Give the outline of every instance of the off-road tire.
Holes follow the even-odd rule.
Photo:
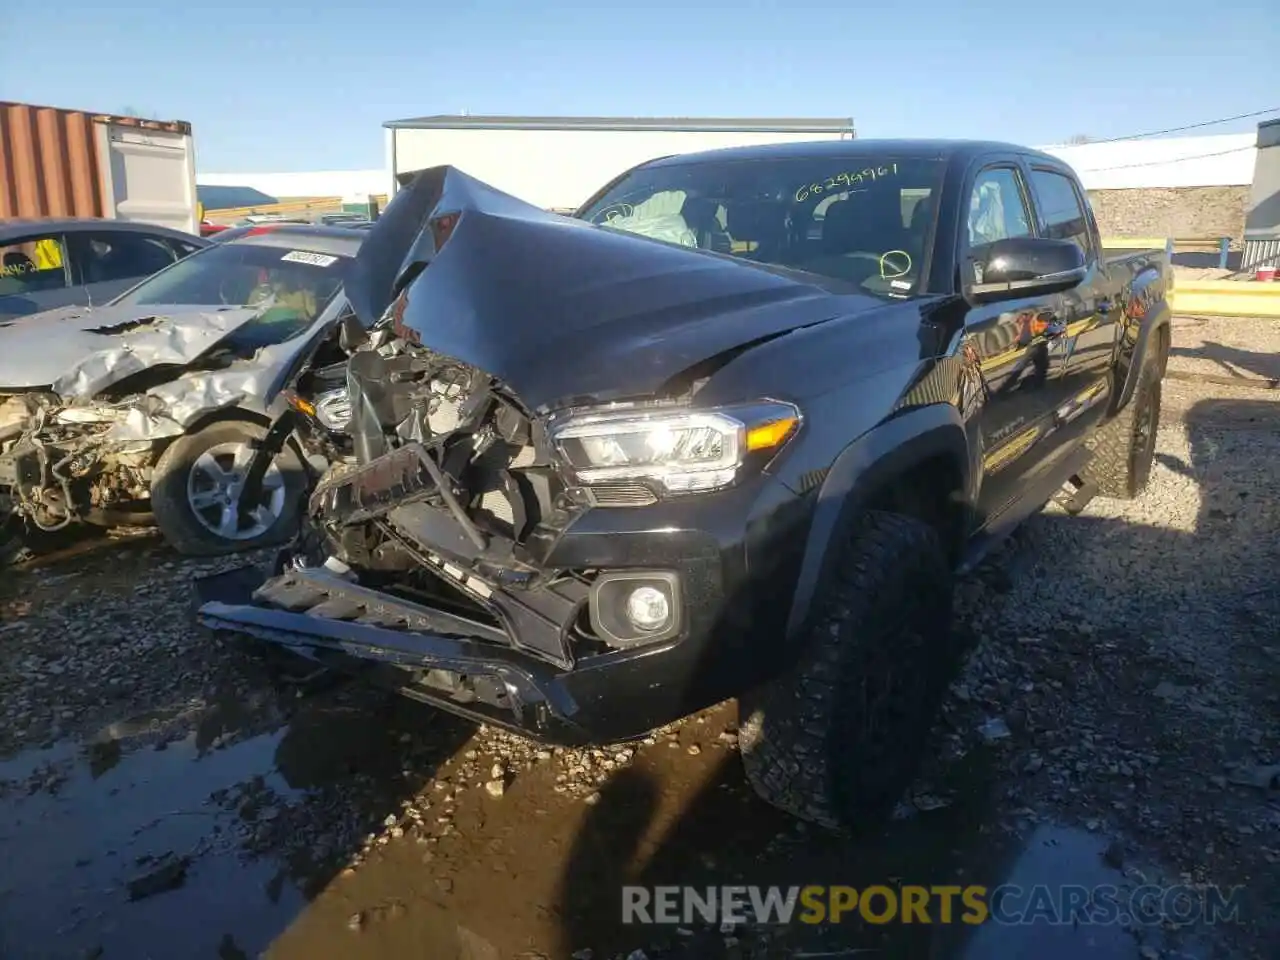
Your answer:
[[[1114,417],[1100,428],[1085,444],[1093,456],[1081,472],[1080,480],[1097,485],[1097,496],[1127,500],[1137,498],[1148,484],[1154,457],[1160,418],[1161,392],[1160,363],[1148,360],[1143,366],[1134,394],[1127,405]]]
[[[951,628],[952,573],[936,530],[916,518],[884,512],[866,512],[849,531],[836,565],[815,599],[815,613],[800,661],[784,676],[739,698],[739,742],[747,778],[757,793],[769,803],[803,819],[831,828],[848,827],[885,818],[914,778],[955,661],[956,647]]]
[[[267,431],[256,424],[238,420],[218,422],[176,440],[164,451],[153,470],[151,504],[157,525],[167,542],[180,553],[191,556],[216,556],[251,550],[284,542],[296,533],[302,497],[306,494],[307,480],[303,465],[289,445],[278,455],[276,462],[284,477],[286,494],[281,514],[269,530],[253,539],[231,540],[218,536],[204,527],[196,517],[188,502],[187,489],[188,477],[195,462],[202,453],[218,445],[231,442],[262,441]]]

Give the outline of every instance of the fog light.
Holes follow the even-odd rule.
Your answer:
[[[591,623],[597,637],[611,647],[624,648],[659,642],[677,635],[681,628],[681,590],[678,575],[667,571],[607,571],[600,573],[592,585],[589,606]]]
[[[641,586],[631,592],[626,603],[626,614],[631,623],[640,630],[647,632],[654,632],[666,626],[670,616],[670,605],[666,595],[660,590],[651,586]]]

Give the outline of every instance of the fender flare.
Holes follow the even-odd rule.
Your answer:
[[[1128,368],[1123,386],[1119,392],[1113,410],[1117,412],[1129,403],[1136,389],[1145,360],[1148,347],[1161,329],[1169,330],[1171,343],[1171,310],[1167,301],[1163,301],[1153,315],[1140,326],[1132,360]],[[1163,364],[1167,361],[1167,355],[1159,360]],[[1163,379],[1163,367],[1160,372]]]
[[[861,506],[886,481],[941,453],[954,458],[967,499],[972,497],[972,472],[968,438],[958,410],[949,404],[936,404],[905,412],[881,423],[844,448],[832,465],[819,489],[786,629],[789,640],[798,637],[807,620],[818,586],[826,578],[840,546],[839,533],[849,527]]]

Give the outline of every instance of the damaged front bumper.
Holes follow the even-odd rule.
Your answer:
[[[806,524],[811,505],[766,476],[710,498],[667,502],[642,509],[591,509],[579,515],[555,541],[516,558],[498,537],[479,549],[449,510],[422,502],[397,505],[385,516],[421,544],[424,569],[457,592],[468,592],[481,615],[377,584],[356,583],[318,562],[303,566],[297,549],[282,551],[269,571],[244,567],[197,582],[198,618],[205,626],[255,636],[339,670],[353,672],[448,711],[520,732],[538,740],[568,744],[599,743],[632,738],[736,694],[776,670],[787,646],[780,643],[799,564],[791,523]],[[676,628],[653,641],[621,646],[600,641],[598,609],[616,601],[616,587],[639,582],[670,584]]]
[[[324,665],[369,676],[404,693],[468,717],[518,729],[550,740],[583,743],[591,737],[575,723],[580,707],[568,685],[558,680],[556,667],[503,645],[503,631],[355,585],[322,571],[297,570],[281,573],[260,587],[261,577],[256,568],[242,568],[199,581],[200,619],[207,627],[229,629],[278,644]],[[281,608],[277,604],[295,605],[295,609]]]

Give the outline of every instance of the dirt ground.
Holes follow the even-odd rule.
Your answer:
[[[970,644],[965,667],[952,686],[925,769],[891,821],[847,837],[806,829],[753,798],[739,770],[732,703],[633,743],[593,750],[549,749],[272,657],[252,642],[213,638],[191,626],[190,578],[245,561],[186,562],[145,538],[0,577],[0,958],[314,959],[397,956],[444,960],[770,957],[1037,958],[1280,957],[1280,497],[1280,391],[1271,388],[1280,326],[1251,321],[1178,321],[1152,485],[1133,503],[1095,502],[1078,518],[1050,507],[960,587],[958,628]],[[624,926],[620,921],[621,884],[1093,884],[1239,887],[1238,917],[1223,924],[953,925]]]

